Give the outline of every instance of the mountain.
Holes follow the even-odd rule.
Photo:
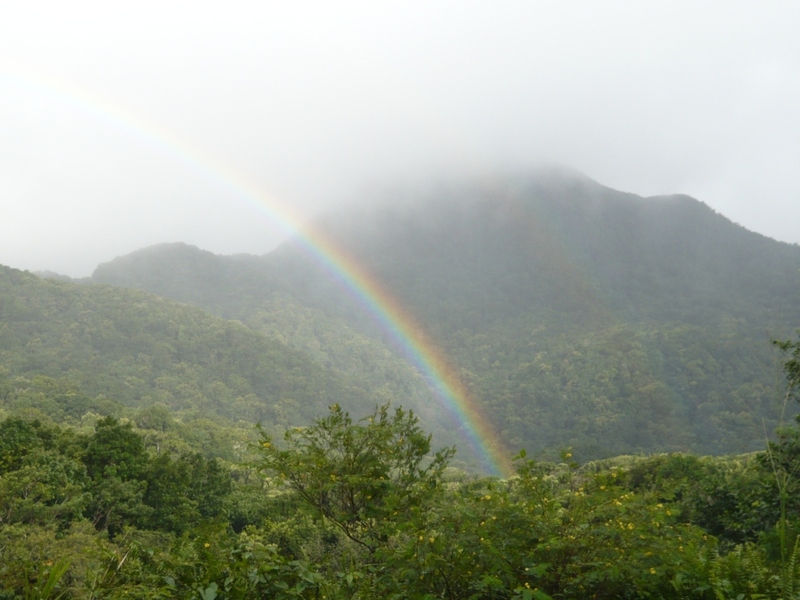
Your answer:
[[[80,285],[43,279],[6,267],[0,267],[0,406],[10,410],[34,409],[58,420],[78,422],[89,413],[114,414],[125,408],[167,407],[173,414],[216,416],[230,423],[244,422],[286,426],[306,423],[336,402],[358,412],[375,406],[375,398],[362,388],[275,339],[258,333],[239,323],[215,317],[199,309],[139,291],[103,285]]]
[[[681,450],[710,453],[737,452],[763,448],[764,424],[770,431],[783,415],[778,360],[768,341],[787,336],[798,323],[800,300],[800,249],[745,230],[697,200],[682,195],[645,198],[607,188],[582,175],[562,169],[416,192],[331,215],[315,225],[406,308],[448,355],[509,446],[535,452],[571,445],[579,457],[589,459],[625,452]],[[218,257],[184,245],[153,247],[99,266],[91,280],[139,288],[198,305],[211,312],[283,335],[298,349],[330,361],[341,338],[362,340],[367,357],[360,364],[339,365],[340,372],[367,382],[372,356],[385,356],[392,343],[321,265],[304,253],[300,240],[291,240],[265,257]],[[338,332],[325,338],[314,328]],[[390,393],[403,399],[400,383]],[[392,370],[402,379],[406,371],[398,366]],[[292,315],[281,327],[275,319]]]
[[[486,326],[549,311],[588,323],[647,321],[661,322],[720,323],[729,318],[745,318],[750,325],[770,326],[797,316],[796,306],[800,293],[800,249],[745,230],[687,195],[643,198],[609,189],[583,176],[550,171],[537,176],[435,190],[411,203],[399,201],[355,214],[334,215],[321,225],[326,235],[357,260],[432,327],[448,332],[459,326],[449,322],[458,315],[466,327]],[[330,309],[336,297],[335,286],[319,276],[310,276],[305,255],[289,243],[265,258],[282,274],[276,280],[293,279],[305,297]]]
[[[414,410],[428,423],[444,418],[431,390],[412,366],[392,352],[380,341],[358,331],[341,318],[304,304],[289,292],[288,282],[280,282],[275,269],[261,257],[244,255],[234,256],[219,256],[182,243],[153,246],[116,259],[97,268],[90,281],[143,290],[199,307],[217,316],[242,322],[255,331],[303,353],[313,361],[365,390],[379,403],[393,399]]]

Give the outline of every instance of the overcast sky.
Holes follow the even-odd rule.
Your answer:
[[[289,209],[307,215],[330,209],[374,185],[444,173],[474,174],[553,162],[570,166],[611,187],[644,195],[688,193],[747,228],[785,242],[800,243],[800,2],[560,2],[295,2],[209,3],[187,2],[85,3],[3,2],[0,6],[0,265],[88,276],[98,263],[156,242],[185,241],[218,253],[265,253],[286,233],[269,213]],[[270,205],[266,209],[236,189],[246,179]]]

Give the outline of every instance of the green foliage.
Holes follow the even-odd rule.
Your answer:
[[[0,423],[0,474],[19,469],[29,457],[47,449],[53,445],[54,432],[38,421],[29,421],[16,418],[6,420]]]
[[[97,537],[95,530],[90,524],[77,520],[67,530],[61,531],[51,525],[27,524],[7,525],[0,527],[0,598],[14,599],[28,597],[53,598],[80,598],[93,597],[84,592],[89,579],[89,574],[102,558],[106,541]]]
[[[90,413],[118,417],[125,407],[142,408],[160,404],[171,411],[220,416],[235,421],[283,421],[286,425],[307,422],[328,404],[339,402],[359,408],[370,405],[363,389],[280,342],[254,332],[237,323],[210,316],[200,310],[132,290],[43,280],[3,266],[0,271],[0,405],[16,411],[34,408],[61,422],[75,423]],[[146,423],[157,415],[141,415]]]
[[[54,452],[41,454],[27,464],[0,477],[0,525],[16,523],[33,524],[59,524],[64,527],[83,513],[89,499],[86,489],[85,469],[79,462]]]
[[[535,452],[570,444],[583,461],[623,453],[683,450],[704,453],[746,452],[763,448],[763,423],[770,430],[778,424],[781,406],[775,401],[774,362],[764,341],[764,330],[786,331],[793,321],[800,296],[800,250],[750,234],[690,198],[639,198],[609,190],[585,178],[556,175],[552,177],[520,177],[481,189],[438,190],[422,203],[400,204],[365,212],[352,221],[345,216],[330,219],[320,226],[421,322],[423,327],[454,361],[494,424],[511,446]],[[356,324],[365,321],[351,310],[349,300],[290,244],[266,258],[296,291],[295,297]]]
[[[123,481],[140,478],[144,468],[145,452],[141,437],[132,431],[131,423],[122,424],[112,417],[107,417],[98,422],[95,434],[89,441],[83,459],[90,477],[95,481],[112,477],[118,477]]]
[[[159,286],[251,328],[130,290],[41,281],[12,269],[0,269],[0,417],[0,471],[0,598],[515,598],[794,598],[800,593],[800,437],[797,426],[781,429],[766,452],[722,459],[678,453],[578,463],[624,450],[749,449],[761,442],[762,422],[778,406],[769,376],[771,357],[758,346],[763,326],[781,328],[797,304],[797,252],[736,233],[697,204],[675,198],[648,209],[592,186],[594,218],[569,216],[587,210],[587,189],[573,190],[554,205],[552,188],[526,184],[500,208],[479,198],[455,215],[447,204],[435,208],[432,219],[392,218],[394,230],[385,236],[345,235],[345,245],[410,309],[457,362],[465,383],[493,417],[507,441],[553,459],[552,463],[517,457],[517,476],[502,481],[447,470],[455,449],[430,454],[431,442],[414,413],[385,404],[359,420],[346,411],[406,393],[414,405],[424,406],[420,380],[326,282],[288,246],[266,259],[235,259],[240,268],[229,270],[225,259],[184,253],[189,265],[172,280],[164,269]],[[799,392],[800,341],[777,342],[786,355],[787,401]],[[250,450],[247,421],[266,420],[259,443]],[[741,276],[725,260],[727,254],[756,268]],[[321,407],[330,404],[330,414],[302,428]],[[667,228],[680,226],[685,235],[676,246]],[[437,423],[437,411],[425,408],[427,423]],[[574,445],[558,457],[552,447]],[[711,231],[709,245],[695,234]]]
[[[83,515],[98,529],[114,537],[130,526],[180,533],[206,519],[214,519],[223,514],[233,483],[230,473],[214,459],[207,459],[197,453],[185,454],[173,459],[169,453],[151,455],[145,449],[142,436],[134,431],[130,423],[122,423],[109,417],[99,420],[93,435],[82,437],[56,427],[43,427],[40,422],[13,418],[0,422],[0,432],[4,433],[1,454],[5,468],[0,473],[0,526],[12,524],[55,524],[64,530]]]
[[[788,358],[783,363],[784,369],[787,379],[787,388],[790,395],[797,396],[800,392],[800,341],[785,340],[781,341],[772,341],[784,354],[788,354]],[[800,329],[797,333],[800,334]]]
[[[567,449],[557,463],[541,463],[517,456],[517,476],[507,480],[474,478],[445,469],[453,449],[430,455],[430,436],[423,433],[413,413],[383,405],[358,421],[337,406],[309,427],[288,429],[281,448],[265,433],[258,447],[257,468],[275,476],[264,480],[247,464],[229,470],[197,454],[149,453],[132,425],[110,418],[100,420],[93,434],[76,437],[66,429],[15,419],[0,422],[9,439],[32,441],[29,453],[10,452],[15,458],[0,480],[0,598],[414,598],[475,599],[622,598],[791,598],[800,590],[800,543],[792,545],[784,560],[769,547],[780,491],[770,484],[769,461],[758,457],[702,458],[678,454],[626,459],[579,465]],[[736,543],[747,527],[746,544]],[[720,530],[720,543],[710,530]]]
[[[752,455],[718,459],[681,454],[668,454],[637,460],[630,468],[624,480],[627,487],[633,491],[653,493],[663,502],[670,502],[681,521],[696,524],[717,538],[724,548],[728,549],[735,545],[756,541],[772,528],[779,518],[780,511],[772,479],[768,470],[764,468],[763,455]]]
[[[570,465],[543,468],[531,461],[520,460],[519,477],[506,482],[477,482],[441,499],[433,508],[425,528],[408,541],[405,559],[417,569],[398,584],[398,589],[417,589],[421,598],[424,589],[442,598],[491,597],[535,597],[586,597],[609,598],[668,596],[674,593],[676,584],[687,593],[702,584],[701,558],[711,550],[700,529],[676,524],[668,507],[656,502],[654,496],[629,493],[619,484],[616,470],[589,477]]]
[[[581,460],[644,452],[742,453],[763,448],[764,426],[770,432],[781,420],[781,407],[775,393],[776,364],[764,337],[789,333],[800,301],[800,250],[748,232],[689,197],[640,198],[611,190],[581,176],[564,173],[503,179],[486,186],[438,189],[420,202],[406,198],[369,210],[332,216],[317,225],[418,321],[433,342],[451,358],[464,382],[511,448],[524,448],[546,459],[556,446],[570,445]],[[237,319],[341,373],[380,402],[392,399],[414,408],[441,445],[458,442],[419,376],[398,356],[391,340],[325,270],[291,241],[264,257],[222,257],[180,244],[149,248],[100,266],[92,280],[135,287],[200,306],[217,315]],[[282,404],[268,417],[282,427],[299,424],[284,416],[293,406]],[[471,461],[465,448],[458,459]]]
[[[797,543],[791,552],[793,540],[800,541],[800,503],[798,499],[800,484],[797,477],[800,472],[800,429],[796,426],[792,428],[782,428],[778,430],[777,441],[768,443],[767,452],[762,458],[763,464],[771,471],[772,477],[771,483],[780,513],[776,526],[775,536],[766,539],[768,550],[772,540],[773,555],[779,553],[783,568],[794,573],[794,565],[797,555]],[[785,400],[788,402],[792,398],[800,399],[800,341],[773,341],[788,357],[783,364],[787,382]]]
[[[169,454],[162,454],[149,461],[146,479],[147,487],[141,501],[152,509],[147,518],[139,523],[141,527],[174,532],[180,534],[203,519],[214,518],[222,513],[224,500],[231,491],[232,485],[230,476],[221,469],[215,460],[207,460],[198,454],[181,457],[175,461]]]
[[[356,422],[337,405],[332,405],[328,417],[316,421],[312,426],[287,430],[285,437],[286,449],[277,448],[268,434],[262,438],[260,467],[284,480],[305,502],[338,527],[348,538],[361,545],[371,553],[391,534],[391,526],[387,527],[387,521],[396,522],[420,505],[425,497],[436,484],[454,451],[450,448],[438,451],[427,461],[431,438],[422,432],[413,413],[397,408],[392,411],[389,405],[380,406],[369,416]]]

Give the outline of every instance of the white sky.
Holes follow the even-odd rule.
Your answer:
[[[786,242],[800,243],[800,2],[640,2],[488,2],[182,2],[7,2],[0,4],[0,264],[87,276],[98,263],[156,242],[185,241],[219,253],[268,252],[285,232],[262,210],[211,175],[225,165],[255,183],[278,211],[288,206],[306,215],[329,209],[372,185],[447,172],[469,174],[555,162],[571,166],[608,186],[641,194],[688,193],[747,228]]]

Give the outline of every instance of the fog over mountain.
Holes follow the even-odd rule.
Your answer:
[[[539,452],[570,445],[585,460],[621,453],[675,450],[711,453],[754,451],[762,446],[764,422],[772,426],[784,416],[769,339],[788,337],[796,326],[800,298],[800,248],[748,231],[690,196],[643,197],[610,189],[573,170],[544,170],[384,196],[376,206],[344,209],[321,220],[316,226],[406,310],[450,360],[509,448]],[[400,396],[430,405],[399,366],[386,367],[387,350],[403,357],[396,340],[340,280],[343,275],[309,255],[302,240],[293,238],[265,256],[221,256],[184,244],[165,244],[146,248],[98,266],[89,282],[136,288],[186,302],[276,337],[357,381],[371,381],[376,373]]]
[[[5,6],[0,21],[0,264],[86,277],[97,263],[151,244],[179,240],[223,254],[268,252],[289,235],[297,221],[331,212],[346,203],[371,203],[375,188],[444,179],[480,178],[545,162],[570,165],[615,188],[646,196],[681,193],[695,197],[742,226],[783,242],[800,242],[800,57],[800,7],[793,3],[708,2],[502,3],[459,2],[239,4],[230,5],[139,3],[133,9],[86,0],[71,3],[29,2]]]

